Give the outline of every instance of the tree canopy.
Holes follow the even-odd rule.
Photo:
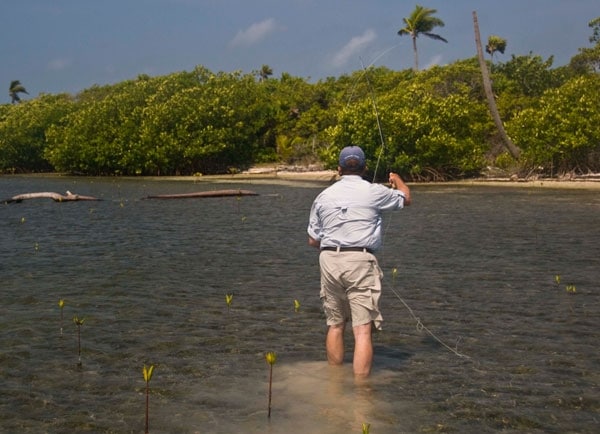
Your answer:
[[[508,135],[523,152],[517,160],[504,150],[488,109],[478,61],[475,57],[417,72],[412,69],[396,71],[383,67],[370,67],[352,73],[311,82],[284,72],[277,78],[266,64],[253,73],[211,71],[201,65],[191,70],[153,77],[146,75],[110,85],[90,87],[77,94],[42,95],[13,104],[0,104],[0,173],[46,172],[53,171],[87,175],[180,175],[234,173],[254,164],[272,162],[303,165],[314,164],[335,169],[339,150],[351,142],[365,148],[370,169],[380,166],[379,176],[392,169],[413,180],[438,180],[480,175],[493,166],[508,173],[550,175],[600,171],[600,78],[592,64],[579,61],[580,52],[574,56],[570,65],[554,68],[552,57],[545,59],[531,53],[496,63],[491,74],[495,101]],[[19,82],[10,83],[17,93]],[[597,36],[590,39],[598,48]]]
[[[22,93],[28,94],[28,93],[25,88],[20,82],[19,80],[15,80],[10,83],[9,90],[9,95],[11,98],[11,103],[17,103],[21,101],[19,94]]]
[[[488,41],[485,48],[486,52],[491,55],[489,56],[493,62],[493,57],[496,52],[503,54],[506,48],[507,42],[506,40],[498,36],[494,35],[490,35],[488,38]]]

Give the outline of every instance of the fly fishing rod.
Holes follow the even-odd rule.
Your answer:
[[[360,58],[361,64],[363,69],[368,88],[371,95],[371,99],[374,110],[379,136],[381,146],[380,147],[374,172],[373,177],[373,182],[375,182],[379,166],[383,153],[385,146],[385,141],[381,124],[380,119],[379,112],[376,101],[375,96],[374,89],[369,79],[368,72],[363,63],[362,58]]]
[[[417,316],[413,310],[393,287],[391,285],[389,288],[396,297],[403,305],[407,310],[416,323],[416,329],[419,331],[424,331],[432,338],[445,348],[447,349],[460,358],[470,359],[470,357],[460,352],[446,343],[436,335],[427,327],[423,323],[421,319]],[[375,168],[373,175],[373,182],[375,182],[379,165],[385,149],[385,140],[379,114],[379,110],[376,101],[374,87],[373,87],[368,75],[368,71],[361,58],[361,64],[370,94],[371,100],[373,107],[381,145]],[[391,222],[391,218],[389,218],[388,223],[382,235],[384,240]],[[373,61],[369,66],[369,67],[373,65]]]

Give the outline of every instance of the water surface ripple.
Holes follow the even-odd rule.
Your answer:
[[[385,275],[383,300],[384,331],[375,335],[374,375],[364,384],[354,384],[349,363],[339,370],[328,367],[324,361],[324,321],[318,298],[319,275],[316,252],[306,245],[306,225],[311,202],[325,184],[224,183],[83,178],[1,177],[0,199],[35,191],[71,192],[101,197],[103,201],[58,203],[43,198],[0,206],[0,385],[0,431],[10,433],[141,433],[144,429],[145,401],[142,365],[155,364],[150,396],[150,433],[360,433],[363,422],[371,425],[371,433],[459,432],[595,433],[600,431],[600,305],[600,196],[596,191],[529,188],[413,186],[414,206],[386,216],[384,249],[378,254]],[[181,193],[222,188],[243,188],[259,192],[257,197],[163,200],[143,200],[149,194]],[[263,356],[268,351],[276,352],[271,420],[267,418],[268,367]],[[77,364],[77,329],[72,320],[74,315],[86,319],[81,328],[81,368]],[[65,300],[62,323],[58,300]],[[234,294],[229,310],[224,295]],[[349,338],[346,358],[350,361],[352,346]],[[294,312],[294,300],[300,301],[300,311]]]

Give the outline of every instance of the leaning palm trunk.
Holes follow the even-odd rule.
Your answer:
[[[488,102],[490,113],[499,132],[503,144],[514,159],[518,159],[521,151],[510,139],[506,133],[495,102],[488,70],[487,65],[484,58],[476,12],[473,10],[473,15],[475,38],[482,77],[483,81],[484,89]]]

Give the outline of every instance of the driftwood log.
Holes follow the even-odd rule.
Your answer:
[[[170,199],[193,198],[225,197],[228,196],[258,196],[258,193],[249,190],[233,189],[228,190],[218,190],[195,192],[190,193],[172,194],[154,195],[150,195],[145,198],[149,199]]]
[[[49,198],[57,202],[74,201],[96,201],[101,200],[95,197],[76,194],[67,191],[65,195],[53,192],[43,192],[29,193],[17,195],[3,201],[3,203],[19,203],[27,199],[45,198]]]

